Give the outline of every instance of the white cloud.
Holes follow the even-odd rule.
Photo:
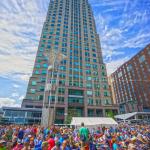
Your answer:
[[[18,72],[25,73],[30,73],[32,69],[33,63],[30,63],[32,62],[26,60],[22,60],[22,58],[20,56],[16,55],[12,55],[14,54],[6,56],[0,55],[1,66],[0,73],[5,73],[3,72],[8,73]]]
[[[0,40],[1,38],[0,47],[0,63],[1,65],[0,74],[4,76],[10,76],[16,73],[21,74],[19,73],[24,74],[19,77],[19,79],[24,80],[28,80],[29,76],[29,74],[31,74],[33,67],[35,57],[38,46],[38,43],[40,36],[44,20],[45,20],[46,13],[46,9],[45,5],[46,1],[44,3],[42,0],[25,0],[27,1],[21,0],[6,0],[4,1],[0,1],[0,17],[1,21],[0,26]],[[44,11],[40,11],[39,7],[43,7]],[[38,5],[38,1],[40,2],[40,5]]]
[[[19,88],[20,86],[21,85],[14,84],[13,87],[15,88]]]
[[[19,96],[19,93],[12,93],[12,95],[10,96],[14,97],[14,98]]]
[[[124,57],[126,58],[122,58],[115,60],[113,60],[108,63],[106,63],[107,70],[108,76],[112,73],[119,67],[124,63],[129,60],[129,57]]]
[[[21,107],[21,104],[16,103],[16,100],[15,99],[7,98],[0,98],[0,107],[6,106],[13,107]]]
[[[21,102],[23,100],[25,96],[23,95],[18,98]]]
[[[45,19],[48,6],[49,0],[4,0],[0,2],[0,21],[1,19],[0,28],[0,40],[1,38],[0,46],[0,65],[1,63],[0,75],[11,78],[17,78],[23,80],[28,81],[30,75],[31,75],[35,57],[38,46],[38,43],[42,29],[43,23]],[[103,52],[104,60],[109,61],[113,61],[113,56],[125,56],[125,51],[120,50],[123,48],[143,48],[146,44],[150,42],[149,38],[150,34],[149,26],[144,26],[149,20],[148,14],[150,10],[146,9],[141,9],[135,10],[138,4],[137,0],[130,2],[129,0],[123,1],[118,0],[114,1],[110,0],[89,0],[93,8],[96,8],[95,16],[98,33],[100,34],[101,44]],[[134,26],[138,26],[139,29],[136,29],[135,34],[133,28]],[[110,65],[108,65],[108,70],[112,70]],[[119,11],[123,13],[119,14],[115,12],[119,10]],[[99,9],[100,11],[97,10],[98,7],[104,9]]]
[[[141,2],[140,3],[136,0],[132,2],[128,0],[126,2],[115,0],[117,1],[103,0],[100,4],[98,0],[92,0],[90,1],[93,7],[94,8],[98,6],[101,11],[96,10],[95,14],[95,18],[96,22],[97,30],[100,35],[101,44],[103,56],[106,63],[108,62],[115,61],[116,56],[122,58],[122,57],[126,57],[127,55],[131,55],[133,56],[136,52],[130,50],[140,49],[138,50],[140,50],[150,43],[150,29],[148,25],[149,24],[149,20],[148,16],[149,13],[147,8],[143,9],[138,6]],[[109,72],[113,70],[111,64],[112,63],[109,63],[108,68],[108,72]],[[109,12],[111,9],[112,13]],[[120,14],[117,13],[120,12]],[[112,7],[107,7],[110,6]]]

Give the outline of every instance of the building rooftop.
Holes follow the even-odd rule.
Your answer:
[[[2,110],[12,110],[25,111],[41,111],[43,109],[37,108],[28,108],[14,107],[2,107]]]

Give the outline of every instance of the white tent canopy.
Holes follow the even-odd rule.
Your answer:
[[[132,112],[134,113],[129,113],[118,115],[115,116],[116,119],[125,120],[127,120],[136,115],[150,115],[150,112]]]
[[[117,119],[125,120],[130,118],[137,114],[137,112],[132,112],[134,113],[129,113],[118,115],[115,116],[116,120]]]
[[[106,127],[117,126],[118,124],[114,119],[106,117],[73,117],[71,123],[71,125],[76,125],[74,126],[80,127],[82,122],[83,122],[86,127],[101,127],[105,126]]]

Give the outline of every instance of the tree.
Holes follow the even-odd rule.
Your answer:
[[[107,117],[113,118],[114,120],[115,113],[111,110],[107,110],[106,113]]]
[[[65,122],[66,124],[70,124],[72,119],[72,117],[79,117],[80,116],[76,109],[72,108],[70,109],[68,109],[68,113],[67,118]]]

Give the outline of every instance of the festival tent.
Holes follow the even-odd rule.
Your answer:
[[[138,115],[142,116],[141,115],[145,116],[144,115],[148,117],[149,115],[150,117],[150,112],[132,112],[134,113],[129,113],[113,116],[117,119],[123,120],[127,120],[137,115],[138,116]],[[135,118],[134,117],[134,119],[135,119]],[[138,118],[138,117],[137,117],[137,118]]]
[[[130,113],[122,114],[114,116],[114,117],[116,121],[122,123],[120,122],[124,122],[125,124],[125,122],[130,123],[149,123],[150,121],[149,120],[150,116],[150,112],[134,112]]]
[[[129,113],[118,115],[115,116],[116,119],[126,120],[136,115],[138,113],[136,112],[132,112],[134,113]]]
[[[114,119],[107,117],[73,117],[71,123],[71,125],[73,125],[77,127],[80,127],[82,122],[84,123],[85,127],[104,127],[102,126],[109,127],[113,127],[118,125],[118,124]]]

